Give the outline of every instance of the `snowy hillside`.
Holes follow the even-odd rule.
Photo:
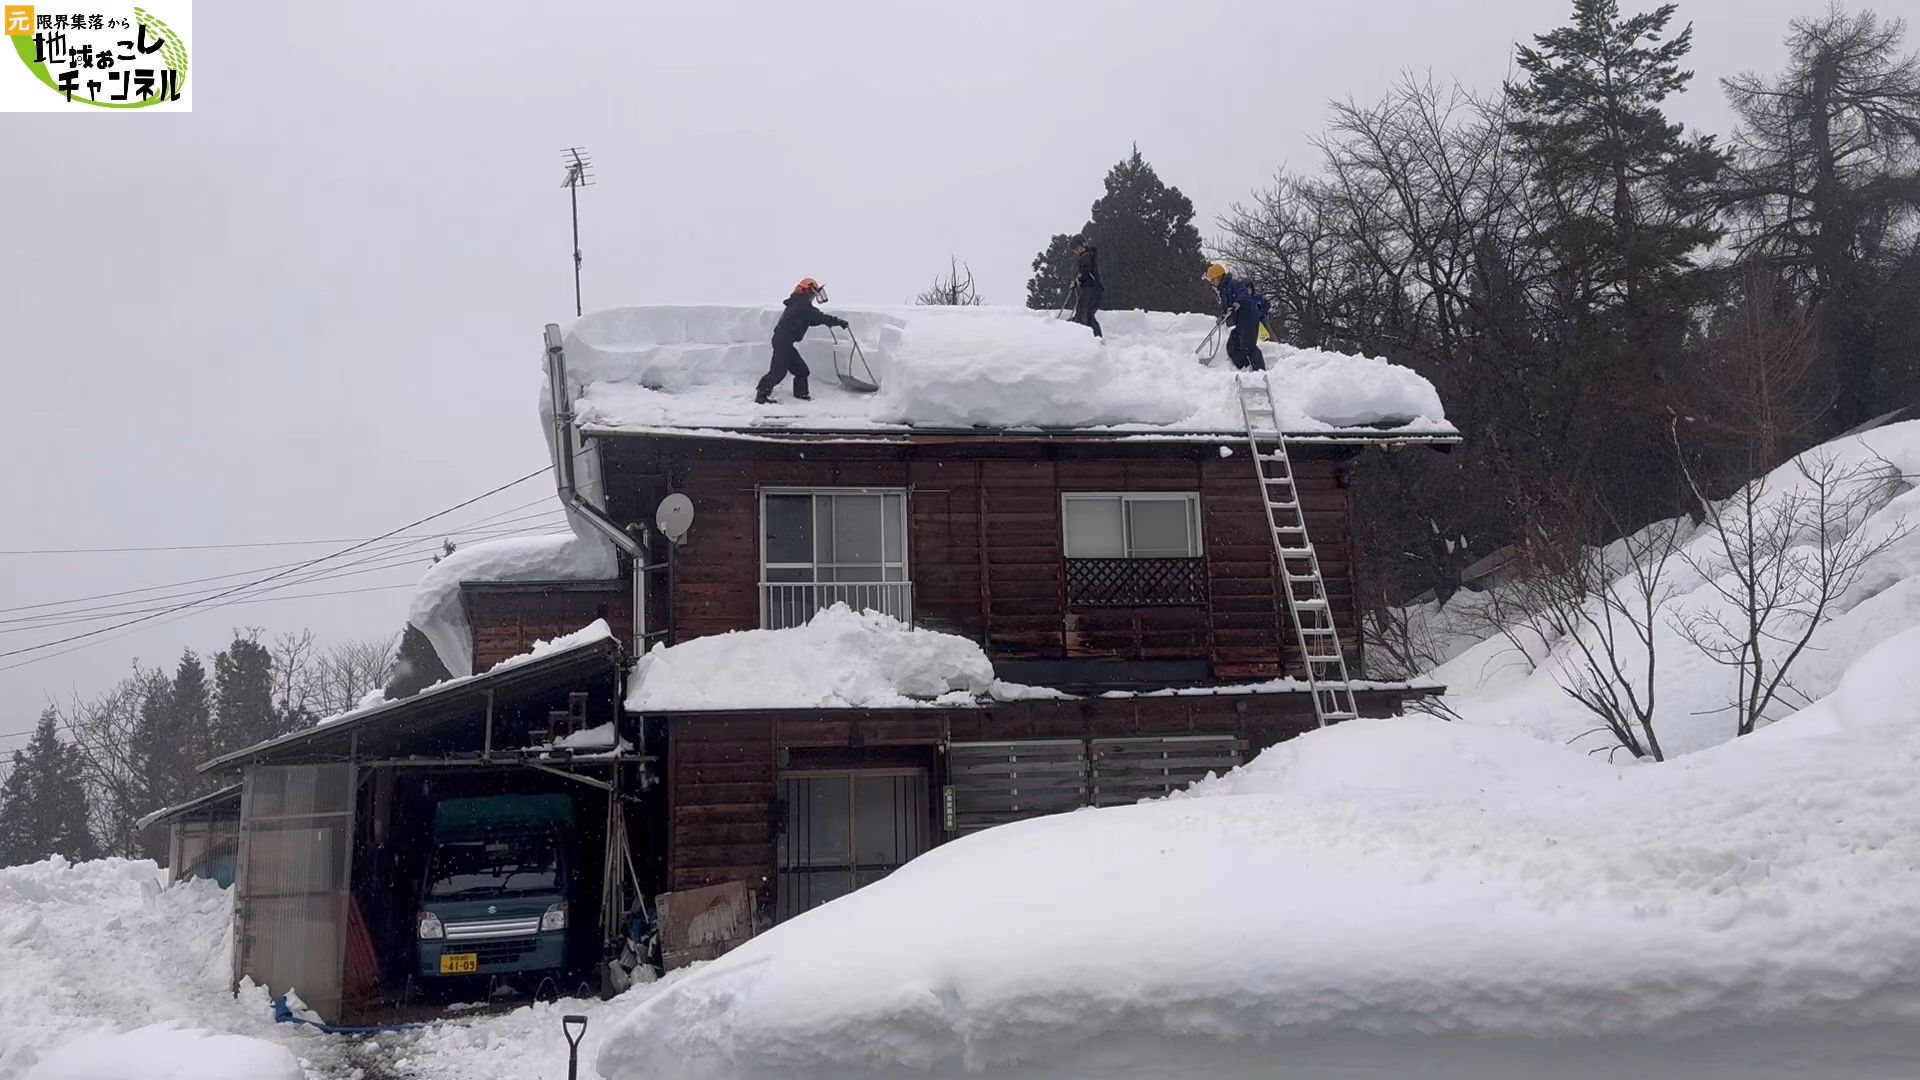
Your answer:
[[[1130,311],[1101,312],[1105,342],[1050,313],[1017,308],[941,307],[854,308],[824,305],[848,321],[883,389],[877,394],[848,393],[834,380],[835,347],[825,328],[815,328],[799,347],[814,374],[815,402],[770,408],[752,405],[752,385],[766,371],[777,307],[633,307],[592,313],[574,323],[566,339],[569,379],[579,389],[578,422],[588,430],[765,426],[842,431],[908,428],[1089,428],[1139,432],[1227,432],[1243,429],[1230,365],[1223,355],[1209,369],[1199,366],[1194,352],[1215,322],[1209,316]],[[1454,434],[1432,385],[1411,370],[1382,360],[1265,344],[1284,427],[1307,435],[1378,426],[1407,434]]]
[[[987,831],[939,848],[876,884],[789,922],[638,1003],[598,1057],[607,1077],[987,1076],[1893,1077],[1920,1074],[1920,787],[1920,630],[1910,630],[1858,660],[1827,702],[1756,736],[1660,767],[1624,766],[1512,732],[1421,718],[1356,722],[1287,743],[1185,797],[1039,819]]]
[[[1920,622],[1920,490],[1920,420],[1837,440],[1773,471],[1754,488],[1759,529],[1734,526],[1734,539],[1757,530],[1785,541],[1782,552],[1735,559],[1792,589],[1795,567],[1815,564],[1822,554],[1856,549],[1870,555],[1835,597],[1766,718],[1777,719],[1833,691],[1850,664],[1867,650]],[[1457,594],[1445,610],[1430,605],[1412,612],[1415,633],[1446,660],[1431,675],[1450,688],[1448,704],[1464,718],[1593,748],[1609,743],[1595,718],[1562,690],[1578,677],[1583,657],[1574,643],[1542,625],[1553,620],[1525,619],[1508,634],[1494,633],[1490,609],[1504,600],[1524,606],[1509,587],[1504,595]],[[1656,668],[1652,688],[1661,742],[1669,756],[1713,745],[1734,737],[1735,720],[1728,704],[1739,696],[1738,674],[1687,640],[1687,628],[1714,617],[1738,629],[1745,614],[1729,603],[1724,590],[1737,587],[1721,530],[1683,518],[1654,528],[1672,529],[1673,551],[1662,559],[1653,592],[1659,601],[1651,622]],[[1627,548],[1651,544],[1645,532],[1600,554],[1618,575],[1612,589],[1631,607],[1644,593]],[[1847,506],[1830,508],[1826,544],[1809,520],[1785,521],[1819,513],[1809,472],[1823,471],[1847,481],[1830,485]],[[1617,633],[1617,651],[1633,688],[1644,697],[1646,650],[1627,627]],[[1805,620],[1783,615],[1762,645],[1770,663],[1784,658]],[[1740,506],[1723,502],[1720,510],[1737,520]],[[1597,644],[1593,626],[1582,630],[1588,644]],[[1736,556],[1750,545],[1734,544]]]

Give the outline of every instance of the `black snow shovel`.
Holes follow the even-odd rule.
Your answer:
[[[828,327],[833,341],[834,372],[842,385],[855,392],[864,393],[877,392],[880,388],[878,379],[868,363],[853,331],[848,326],[850,348],[842,351],[836,328]]]

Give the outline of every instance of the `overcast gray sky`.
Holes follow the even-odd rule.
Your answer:
[[[1051,233],[1079,225],[1108,168],[1136,142],[1164,179],[1193,197],[1203,226],[1285,165],[1310,166],[1327,98],[1378,96],[1403,68],[1424,68],[1489,88],[1508,70],[1513,43],[1562,22],[1571,4],[1521,0],[1258,4],[1242,0],[782,3],[396,3],[350,7],[200,1],[194,14],[192,115],[0,115],[0,198],[10,257],[0,261],[0,550],[231,544],[373,536],[486,490],[545,461],[535,413],[540,326],[571,316],[569,239],[558,149],[584,143],[600,167],[582,208],[587,306],[710,301],[777,302],[805,274],[827,281],[837,302],[903,302],[926,285],[952,252],[970,263],[989,302],[1020,303],[1031,258]],[[47,694],[104,689],[134,658],[171,665],[183,646],[215,652],[238,626],[312,629],[327,639],[392,632],[404,621],[407,589],[426,557],[401,551],[387,568],[283,591],[379,590],[226,608],[96,639],[89,648],[1,657],[0,686],[0,734],[28,727]],[[2,653],[95,627],[19,624],[34,605],[284,564],[332,550],[321,546],[0,557]],[[1729,123],[1714,80],[1742,68],[1777,69],[1788,18],[1824,7],[1813,0],[1682,3],[1696,27],[1695,90],[1674,105],[1680,118],[1723,133]],[[553,504],[542,478],[436,523],[457,528],[489,516],[512,527]],[[147,608],[180,588],[75,604]]]

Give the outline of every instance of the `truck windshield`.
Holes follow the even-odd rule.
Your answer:
[[[492,837],[482,839],[441,841],[434,853],[428,895],[432,899],[473,899],[520,893],[557,891],[562,885],[558,854],[552,835],[543,833]]]

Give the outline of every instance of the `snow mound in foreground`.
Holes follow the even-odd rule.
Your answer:
[[[1917,629],[1887,642],[1857,664],[1831,705],[1843,718],[1789,739],[1794,724],[1661,766],[1620,766],[1512,732],[1418,718],[1351,722],[1292,741],[1182,798],[1042,818],[986,831],[937,848],[877,883],[782,925],[641,1001],[607,1040],[597,1065],[610,1078],[957,1074],[969,1069],[1024,1076],[1245,1075],[1622,1076],[1909,1076],[1920,1064],[1920,761],[1920,702],[1910,670],[1920,647]]]
[[[953,635],[909,627],[882,612],[855,612],[842,602],[819,612],[806,625],[777,630],[738,631],[703,637],[650,651],[630,676],[626,707],[635,711],[771,708],[890,708],[942,703],[969,703],[992,688],[994,677],[990,661],[975,642]]]
[[[417,586],[410,605],[408,621],[426,636],[451,675],[458,677],[472,674],[472,630],[465,613],[460,586],[465,581],[506,582],[613,579],[619,574],[616,556],[608,543],[598,535],[571,533],[501,539],[462,546],[431,566]]]
[[[854,431],[878,428],[1084,428],[1150,432],[1228,432],[1244,429],[1231,367],[1223,357],[1208,369],[1196,364],[1195,349],[1214,324],[1210,316],[1128,311],[1102,312],[1104,340],[1049,313],[1016,308],[907,307],[858,309],[828,306],[850,322],[883,389],[873,396],[845,392],[834,379],[835,345],[819,328],[799,345],[814,374],[815,402],[777,418],[751,404],[750,387],[766,370],[777,307],[637,307],[598,312],[577,320],[568,336],[569,379],[582,389],[576,412],[582,426],[604,429],[777,426]],[[1269,344],[1264,346],[1285,428],[1306,434],[1383,424],[1409,433],[1450,433],[1438,395],[1426,378],[1384,360]]]
[[[284,1061],[254,1043],[277,1035],[265,992],[248,986],[237,999],[229,990],[231,946],[229,893],[209,881],[189,881],[164,889],[164,874],[150,861],[111,859],[75,864],[55,859],[0,869],[0,1077],[15,1077],[33,1067],[35,1077],[235,1076],[298,1077],[300,1072],[274,1072]],[[258,1071],[220,1072],[227,1060],[259,1063]],[[215,1041],[195,1029],[208,1028],[250,1037]],[[120,1071],[99,1071],[117,1062]]]
[[[107,1037],[67,1043],[27,1072],[24,1080],[154,1080],[305,1080],[306,1074],[288,1048],[259,1039],[166,1025],[154,1025]]]

